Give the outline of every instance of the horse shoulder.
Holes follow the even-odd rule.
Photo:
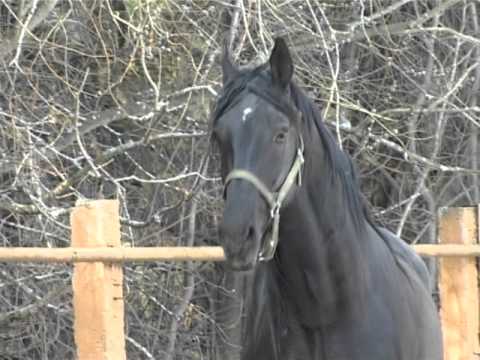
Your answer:
[[[429,272],[425,264],[421,258],[411,247],[398,237],[388,230],[384,228],[378,228],[379,233],[384,240],[385,240],[386,244],[392,252],[401,267],[404,267],[405,262],[409,268],[414,270],[416,275],[418,276],[426,288],[430,290]],[[406,268],[401,270],[406,271]]]

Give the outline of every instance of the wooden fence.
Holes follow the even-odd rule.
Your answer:
[[[73,284],[74,326],[78,360],[126,360],[124,330],[123,278],[122,263],[132,261],[224,261],[223,250],[219,247],[196,247],[192,248],[178,247],[136,248],[122,247],[120,239],[120,224],[117,200],[98,200],[79,203],[71,213],[72,248],[0,248],[0,262],[74,262]],[[417,252],[425,256],[440,256],[440,283],[441,315],[445,346],[445,360],[471,360],[479,350],[479,289],[476,257],[480,255],[479,233],[478,228],[480,212],[477,207],[453,208],[441,210],[439,217],[439,245],[418,245],[414,247]]]

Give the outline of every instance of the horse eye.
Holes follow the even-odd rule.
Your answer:
[[[284,143],[286,141],[287,137],[287,133],[286,131],[282,131],[278,133],[274,138],[275,143],[280,144]]]

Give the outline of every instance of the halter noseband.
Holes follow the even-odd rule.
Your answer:
[[[267,261],[272,259],[275,253],[279,238],[279,233],[280,211],[284,201],[296,181],[299,187],[301,184],[301,175],[304,162],[304,144],[301,135],[299,135],[299,143],[295,159],[283,183],[277,192],[270,191],[266,185],[254,174],[247,170],[239,169],[235,169],[230,172],[226,178],[224,188],[226,189],[228,185],[232,180],[237,179],[245,180],[254,186],[263,197],[270,207],[270,218],[273,222],[271,236],[263,245],[263,247],[258,256],[259,261]]]

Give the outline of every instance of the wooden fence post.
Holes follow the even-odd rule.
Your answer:
[[[474,354],[479,351],[479,298],[477,264],[477,259],[473,257],[448,257],[440,259],[440,284],[441,314],[444,343],[444,360],[470,360],[475,358]],[[439,242],[443,244],[461,244],[466,245],[478,243],[478,209],[473,207],[463,208],[448,208],[440,210],[439,233]]]
[[[122,263],[89,262],[74,263],[73,286],[73,292],[75,339],[77,350],[77,356],[79,360],[126,360],[125,349],[124,324],[123,285]],[[120,238],[119,205],[117,200],[97,200],[78,203],[71,215],[72,247],[112,247],[121,246]]]

